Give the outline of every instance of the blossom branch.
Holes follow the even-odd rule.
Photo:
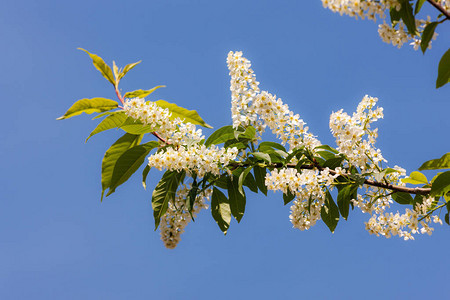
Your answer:
[[[391,190],[397,192],[403,192],[411,194],[427,195],[431,192],[431,188],[410,188],[402,186],[394,185],[387,183],[380,182],[368,179],[364,179],[364,184],[367,185],[381,188]],[[298,166],[295,164],[286,164],[285,167],[290,168],[296,168],[314,170],[312,169],[317,169],[321,171],[326,169],[318,165],[312,164],[307,164]],[[246,167],[250,165],[243,163],[236,162],[228,164],[235,169],[239,167]],[[275,168],[281,168],[285,166],[281,163],[275,163],[268,165],[268,167]],[[329,173],[335,175],[338,173],[330,168]],[[348,175],[340,175],[348,179],[349,179]]]
[[[427,2],[428,2],[437,9],[444,15],[447,17],[445,18],[450,20],[450,12],[446,11],[441,5],[433,0],[427,0]]]

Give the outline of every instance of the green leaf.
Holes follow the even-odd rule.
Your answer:
[[[432,184],[430,195],[434,197],[443,195],[450,191],[450,171],[447,171],[442,173],[436,178]]]
[[[103,61],[103,59],[95,54],[93,54],[84,49],[81,48],[77,48],[87,53],[93,61],[94,66],[95,66],[108,81],[115,86],[115,80],[113,74],[110,67]]]
[[[242,196],[246,196],[245,195],[243,188],[244,181],[249,173],[253,167],[254,166],[249,166],[240,174],[238,182],[238,189]]]
[[[160,142],[152,141],[147,143],[133,147],[124,152],[118,159],[114,167],[113,173],[110,184],[109,191],[107,196],[113,193],[117,187],[127,181],[132,174],[134,174],[143,163],[150,151],[158,146]]]
[[[90,134],[86,140],[85,142],[86,142],[94,135],[101,132],[111,129],[115,128],[119,128],[125,121],[127,117],[123,111],[119,111],[112,114],[111,114],[100,122],[97,126]]]
[[[266,168],[264,167],[265,168],[258,166],[254,166],[254,175],[256,183],[256,184],[261,192],[265,195],[267,196],[267,188],[265,184]]]
[[[145,190],[146,188],[146,179],[148,174],[150,170],[150,166],[148,165],[147,164],[143,171],[142,176],[142,184],[144,188]]]
[[[425,175],[420,172],[416,171],[415,171],[411,173],[408,178],[404,178],[400,180],[405,183],[416,184],[428,184],[428,181]]]
[[[183,120],[184,120],[185,123],[189,122],[196,125],[200,125],[207,128],[212,128],[211,126],[204,122],[204,120],[198,115],[197,111],[193,110],[188,110],[184,108],[180,107],[175,104],[167,102],[163,100],[159,100],[155,102],[155,104],[162,108],[167,108],[172,114],[170,119],[174,119],[178,117]]]
[[[414,14],[417,15],[421,9],[421,8],[423,4],[426,0],[418,0],[416,3],[414,11]]]
[[[439,63],[438,70],[438,76],[436,82],[436,88],[442,87],[444,85],[450,81],[450,47],[442,57]]]
[[[416,35],[417,29],[416,30],[415,18],[413,13],[413,9],[409,1],[407,0],[402,0],[401,3],[400,16],[407,28],[409,33],[413,36]]]
[[[157,229],[160,223],[161,217],[166,213],[168,206],[169,201],[173,200],[175,196],[178,187],[181,180],[184,175],[184,171],[180,172],[174,171],[166,171],[161,179],[155,188],[152,194],[152,205],[153,213],[155,221],[155,230]]]
[[[446,153],[440,158],[427,161],[420,166],[422,167],[419,167],[419,170],[429,170],[446,169],[450,169],[450,153]]]
[[[450,225],[449,214],[449,212],[447,212],[444,217],[445,222],[449,225]]]
[[[288,189],[287,193],[283,193],[284,206],[285,205],[286,205],[292,201],[295,197],[295,194],[294,194]]]
[[[248,187],[252,192],[257,193],[258,193],[258,188],[256,184],[256,182],[252,174],[253,173],[248,173],[244,180],[243,185]]]
[[[393,8],[390,8],[390,14],[391,24],[394,25],[394,23],[399,21],[401,19],[401,15],[400,11],[397,11],[395,7],[391,7]]]
[[[102,185],[102,194],[101,198],[103,198],[104,191],[111,186],[111,180],[113,175],[114,167],[116,163],[120,156],[124,153],[130,148],[134,146],[139,144],[142,136],[138,135],[134,135],[126,133],[113,144],[106,152],[102,161],[102,177],[101,181]]]
[[[113,62],[113,71],[114,77],[115,77],[117,82],[119,81],[117,80],[119,76],[119,70],[114,60]]]
[[[239,223],[243,216],[245,211],[246,199],[245,194],[244,196],[239,192],[238,179],[236,176],[230,176],[227,183],[228,195],[232,215],[233,215]]]
[[[156,130],[157,128],[151,125],[145,125],[141,122],[130,117],[128,117],[123,124],[119,127],[122,129],[126,132],[132,134],[144,134],[152,132]]]
[[[100,114],[99,114],[92,118],[92,120],[93,120],[104,117],[105,116],[112,115],[110,114],[116,113],[116,111],[112,112],[111,111],[107,111],[105,112],[104,112]]]
[[[324,206],[322,206],[321,211],[321,217],[324,222],[333,234],[334,232],[339,220],[339,210],[332,197],[330,193],[327,190],[326,194]]]
[[[103,98],[98,98],[86,99],[86,98],[77,101],[67,110],[65,114],[56,120],[67,119],[74,116],[79,115],[84,112],[88,114],[91,114],[95,112],[101,112],[108,111],[114,109],[118,107],[118,103],[112,100]]]
[[[229,227],[230,226],[231,216],[230,204],[227,198],[221,191],[214,187],[213,192],[211,199],[211,212],[214,219],[223,233],[226,234]]]
[[[234,138],[234,130],[232,126],[224,126],[213,132],[205,142],[205,146],[208,147],[213,144],[217,145]]]
[[[195,174],[193,174],[193,182],[189,191],[188,196],[186,199],[186,207],[187,207],[192,219],[193,221],[194,219],[192,212],[199,189],[199,186],[197,180],[197,175]]]
[[[336,157],[328,159],[322,164],[323,167],[327,167],[331,169],[334,169],[340,166],[344,159],[344,157],[340,156],[338,157]]]
[[[409,193],[401,192],[397,192],[391,195],[394,201],[400,204],[405,205],[413,204],[415,202],[411,195]]]
[[[252,155],[256,158],[264,161],[268,163],[269,164],[271,164],[271,158],[269,154],[260,152],[255,152],[251,153],[248,153]]]
[[[161,86],[157,86],[149,90],[143,90],[141,89],[130,92],[125,93],[124,98],[145,98],[156,90],[160,88],[165,87],[164,85],[159,85]]]
[[[273,142],[266,141],[259,144],[258,149],[258,150],[262,152],[266,152],[268,150],[277,149],[282,151],[286,153],[287,152],[285,148],[285,147],[280,144]]]
[[[347,220],[349,214],[349,210],[351,202],[352,199],[356,199],[357,197],[357,192],[358,186],[357,184],[354,184],[350,185],[338,186],[338,190],[339,190],[337,198],[337,202],[339,210],[340,213],[345,220]]]
[[[340,153],[336,150],[337,149],[331,147],[328,145],[321,145],[314,148],[317,149],[322,149],[330,151],[336,154]]]
[[[438,22],[432,22],[427,25],[423,31],[421,39],[421,43],[420,46],[423,53],[427,50],[429,43],[431,40],[434,34],[436,27],[438,24]]]
[[[118,76],[118,80],[122,79],[127,73],[129,71],[133,68],[140,63],[141,63],[141,61],[137,61],[139,62],[132,63],[125,66],[123,70],[122,70]]]

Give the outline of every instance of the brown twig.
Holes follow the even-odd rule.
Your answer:
[[[445,18],[450,20],[450,12],[446,11],[441,5],[433,0],[427,0],[427,2],[428,2],[437,9],[444,15],[447,17]]]

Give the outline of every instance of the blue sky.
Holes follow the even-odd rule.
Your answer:
[[[143,190],[139,176],[135,176],[104,201],[100,202],[100,166],[104,152],[121,134],[116,131],[99,134],[85,144],[84,140],[97,123],[85,115],[63,121],[55,121],[75,101],[82,98],[115,97],[111,87],[92,66],[87,54],[75,49],[82,47],[120,65],[142,60],[141,64],[128,74],[121,84],[123,92],[165,84],[167,88],[156,91],[152,100],[163,99],[197,111],[215,128],[231,124],[229,80],[225,59],[229,50],[242,50],[251,61],[261,88],[277,95],[304,119],[323,143],[334,143],[328,127],[329,114],[341,108],[351,113],[365,94],[378,97],[380,106],[384,107],[385,118],[379,121],[379,146],[390,164],[404,167],[410,172],[417,169],[423,161],[438,157],[449,151],[449,85],[436,91],[434,87],[439,59],[449,46],[448,23],[439,27],[439,36],[425,56],[409,47],[398,49],[380,41],[375,23],[340,16],[322,8],[320,1],[221,1],[185,0],[157,1],[28,1],[4,1],[0,13],[0,87],[5,110],[0,146],[2,161],[0,180],[0,299],[231,299],[410,299],[439,298],[447,297],[449,259],[447,253],[450,243],[448,226],[436,226],[433,236],[418,236],[414,242],[370,236],[363,228],[368,216],[354,211],[347,222],[341,220],[334,235],[321,223],[305,233],[293,229],[289,221],[289,207],[283,206],[281,194],[253,195],[248,198],[246,214],[240,224],[233,222],[227,236],[223,236],[208,211],[201,213],[194,223],[189,224],[177,250],[166,250],[154,229],[150,201],[152,188],[163,174],[151,170],[147,191]]]

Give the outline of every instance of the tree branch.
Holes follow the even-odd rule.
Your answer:
[[[433,0],[427,0],[427,2],[428,2],[437,9],[444,15],[447,17],[445,18],[450,20],[450,12],[446,11],[441,5]]]

